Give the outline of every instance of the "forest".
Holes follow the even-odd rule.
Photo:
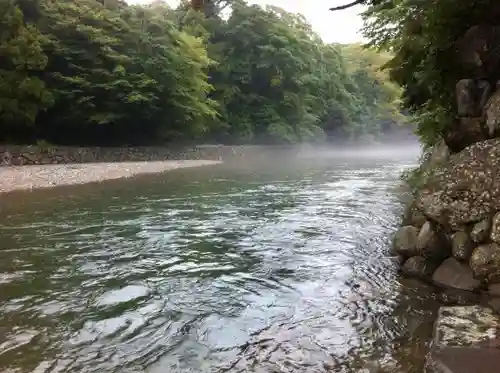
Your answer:
[[[53,144],[74,145],[126,146],[205,141],[228,144],[280,144],[323,141],[335,142],[356,139],[375,139],[400,126],[406,120],[401,111],[401,87],[389,80],[389,73],[380,68],[394,57],[387,53],[364,48],[360,45],[325,44],[303,16],[272,6],[262,7],[248,4],[242,0],[212,0],[202,11],[193,9],[187,1],[174,9],[161,0],[140,7],[116,0],[1,0],[0,7],[0,143],[23,144],[45,141]]]

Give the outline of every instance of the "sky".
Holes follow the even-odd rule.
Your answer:
[[[359,6],[340,11],[332,12],[328,10],[331,7],[351,2],[351,0],[247,0],[247,3],[264,5],[268,4],[278,6],[290,12],[303,14],[311,24],[314,30],[319,33],[325,42],[330,42],[347,43],[358,42],[362,40],[360,30],[362,26],[362,21],[359,14],[364,8]],[[147,3],[151,0],[125,0],[130,3]],[[172,5],[176,5],[179,0],[165,0]]]

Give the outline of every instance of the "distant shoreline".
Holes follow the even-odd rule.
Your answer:
[[[180,160],[174,161],[132,162],[108,163],[63,164],[53,165],[41,165],[0,167],[0,194],[16,191],[29,190],[55,187],[59,186],[84,184],[131,177],[138,175],[145,174],[160,173],[177,169],[198,167],[221,164],[221,161],[203,160]]]

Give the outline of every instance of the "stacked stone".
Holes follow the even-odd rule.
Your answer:
[[[500,92],[498,83],[500,78],[500,26],[477,25],[470,28],[457,44],[458,54],[456,70],[464,77],[456,83],[457,115],[453,124],[444,131],[444,140],[452,152],[458,152],[472,144],[499,136],[500,132]]]
[[[429,164],[433,169],[424,186],[417,194],[406,212],[402,226],[395,235],[392,252],[402,258],[402,271],[408,275],[431,280],[438,285],[472,291],[487,291],[492,295],[500,297],[500,139],[491,139],[474,144],[457,153],[449,155],[437,146],[432,158],[439,158],[437,164]],[[436,156],[437,151],[441,157]]]
[[[474,26],[466,33],[458,48],[465,78],[458,81],[456,85],[457,113],[455,122],[443,133],[444,143],[436,146],[431,158],[437,158],[438,162],[423,165],[428,176],[408,210],[401,229],[394,236],[393,254],[401,256],[403,273],[434,281],[437,285],[472,291],[486,291],[492,295],[500,297],[500,84],[495,84],[500,78],[500,26]],[[447,147],[449,151],[443,151],[443,146]]]
[[[470,291],[487,290],[491,295],[500,297],[500,213],[496,213],[493,217],[452,229],[447,229],[436,221],[430,220],[413,203],[405,220],[407,224],[399,229],[394,238],[393,254],[402,257],[402,269],[405,274],[427,280],[432,280],[436,285]]]

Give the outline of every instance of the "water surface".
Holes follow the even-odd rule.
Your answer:
[[[433,290],[415,282],[405,282],[398,276],[396,263],[387,256],[388,243],[401,215],[399,174],[417,160],[410,156],[397,162],[386,156],[375,159],[313,159],[219,166],[179,171],[129,180],[11,195],[3,199],[0,227],[0,372],[123,372],[178,373],[267,372],[376,372],[381,365],[386,372],[420,372],[439,302]]]

